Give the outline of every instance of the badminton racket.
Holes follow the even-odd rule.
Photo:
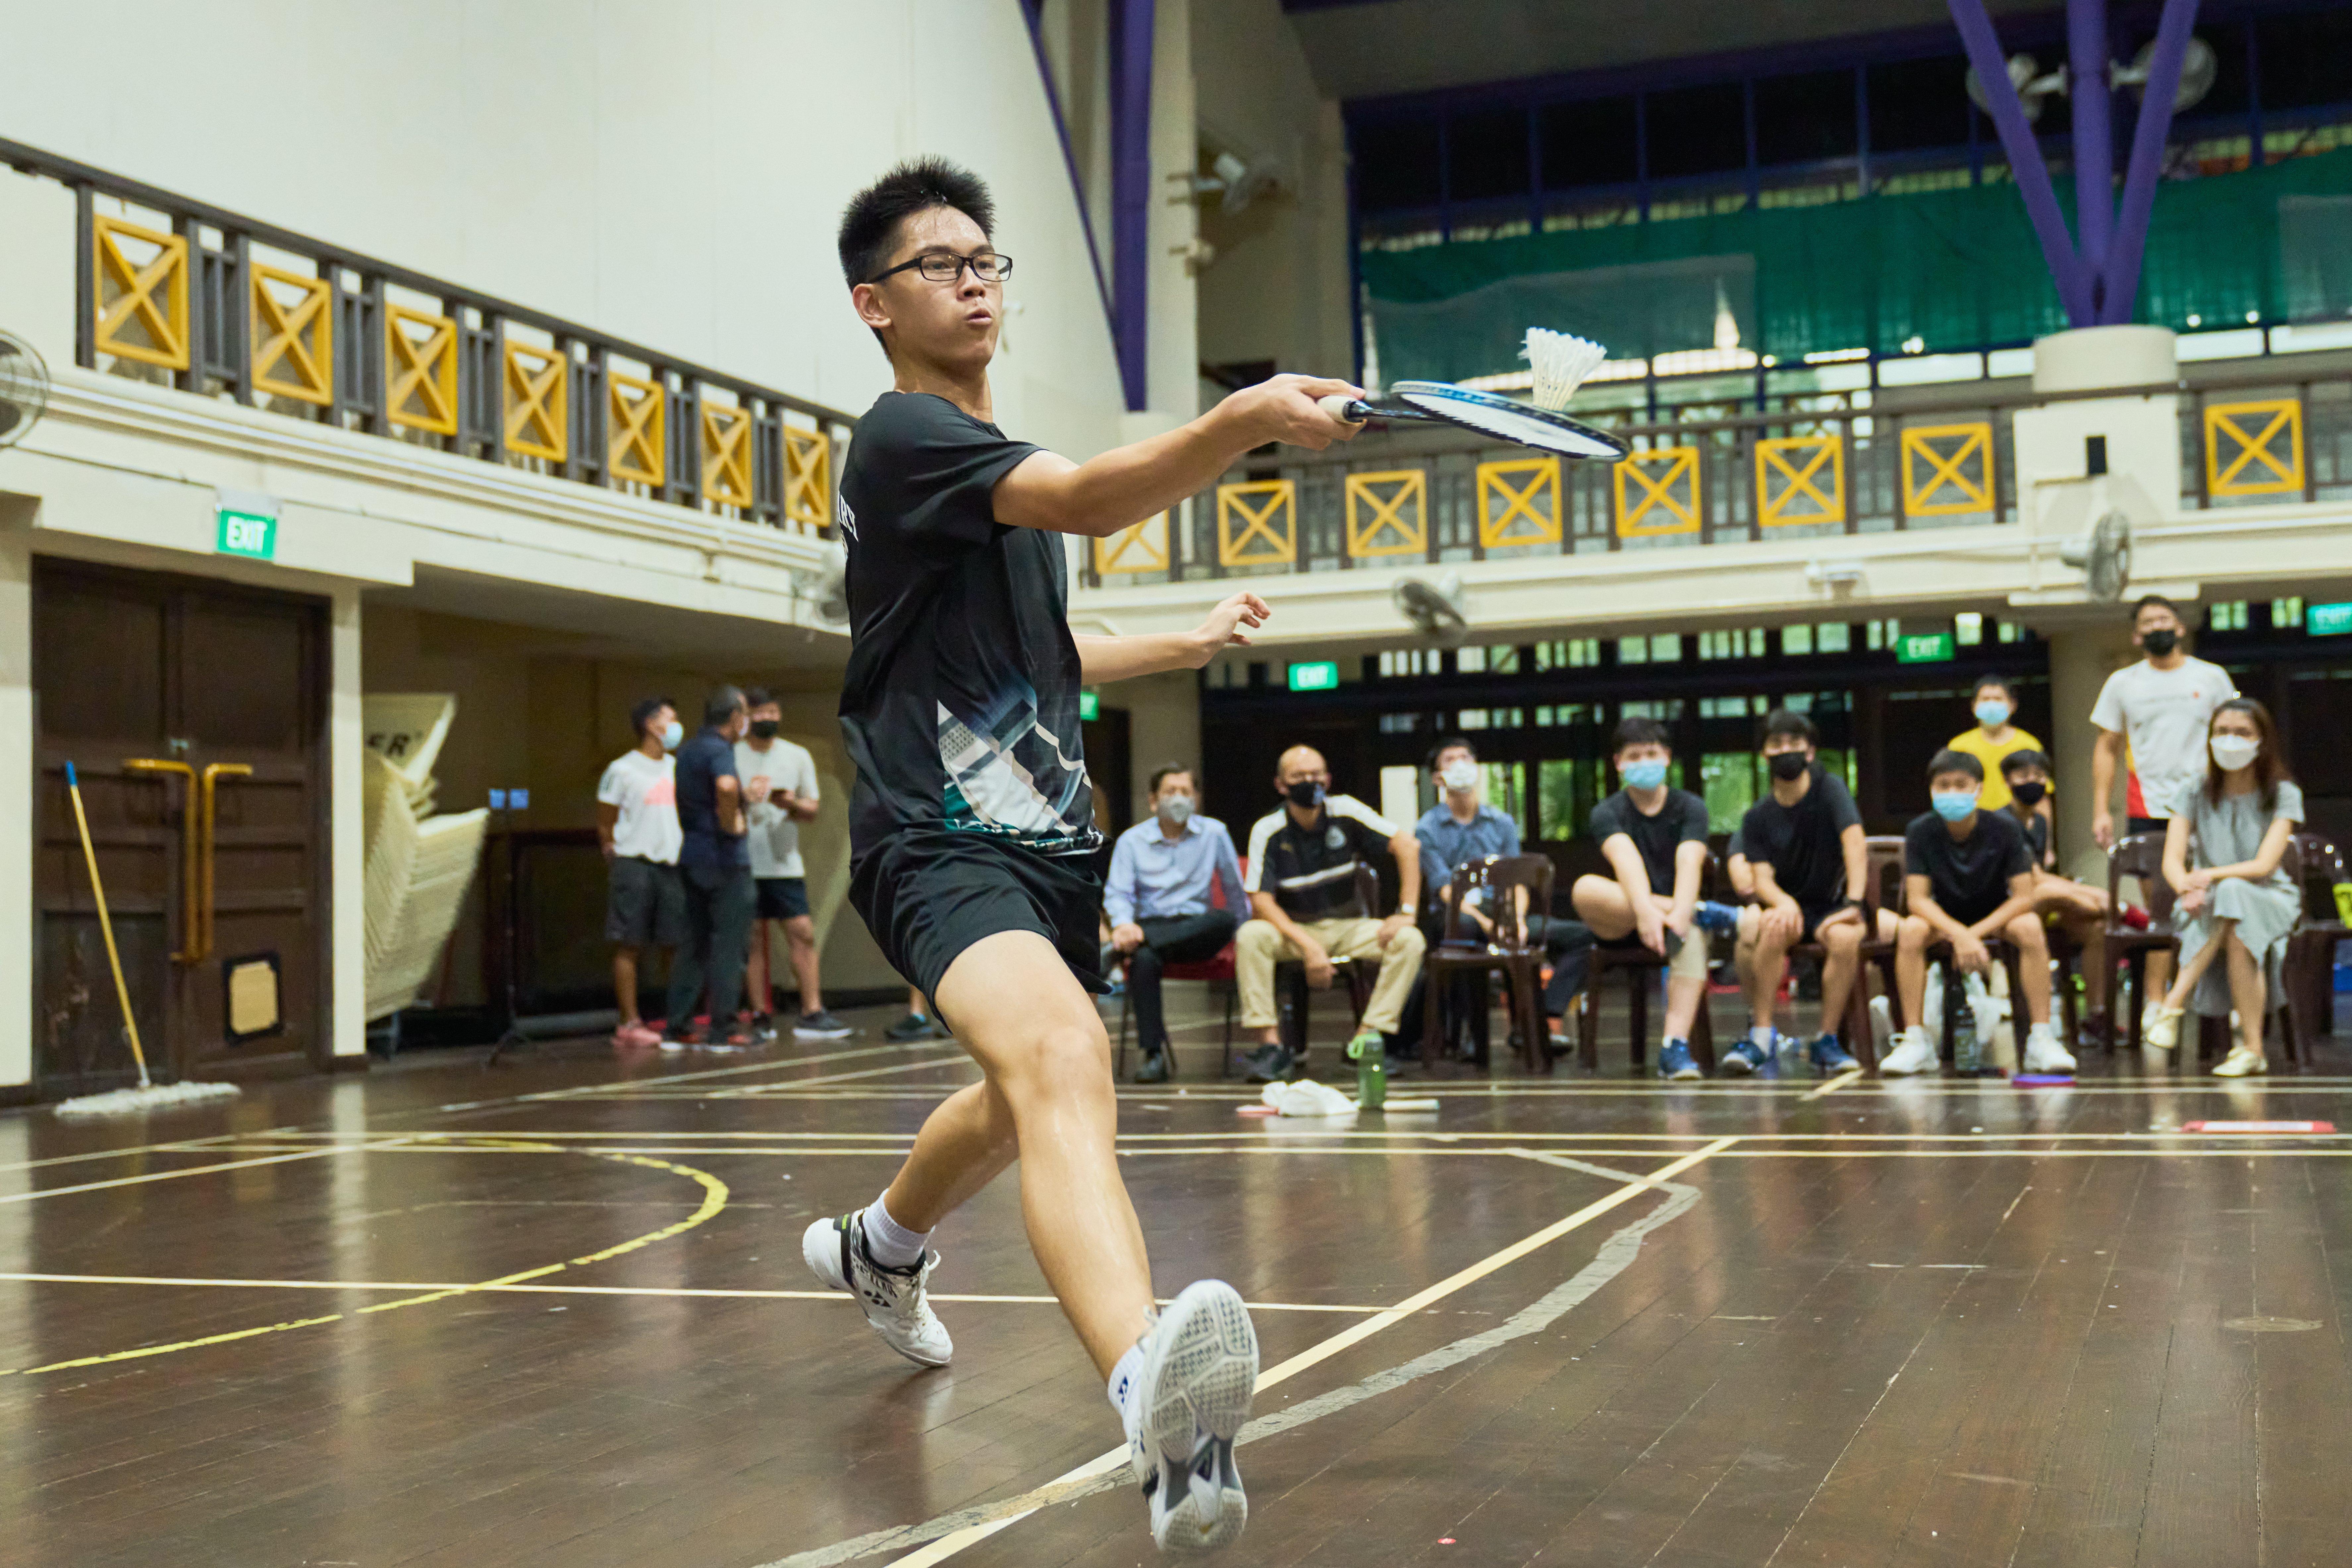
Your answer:
[[[1326,414],[1344,423],[1360,424],[1374,417],[1452,424],[1514,443],[1576,458],[1616,461],[1628,451],[1628,444],[1615,436],[1570,417],[1562,411],[1584,379],[1605,360],[1603,346],[1578,337],[1535,328],[1528,331],[1523,353],[1533,368],[1534,405],[1489,393],[1446,383],[1403,381],[1391,386],[1389,398],[1378,403],[1336,395],[1318,400]]]

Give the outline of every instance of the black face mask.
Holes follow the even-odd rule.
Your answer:
[[[764,740],[773,738],[780,731],[780,721],[772,720],[754,720],[750,722],[749,732],[752,737]]]
[[[2141,639],[2144,651],[2150,656],[2160,658],[2168,656],[2178,645],[2179,633],[2172,628],[2158,628],[2143,633]]]
[[[2048,786],[2044,781],[2024,781],[2014,784],[2011,786],[2012,796],[2019,804],[2029,808],[2037,805],[2044,798]]]
[[[1288,801],[1303,809],[1311,808],[1320,805],[1325,797],[1325,787],[1321,783],[1304,779],[1287,785],[1284,792]]]
[[[1811,763],[1805,752],[1789,751],[1773,754],[1768,760],[1768,765],[1773,777],[1782,782],[1792,782],[1804,774]]]

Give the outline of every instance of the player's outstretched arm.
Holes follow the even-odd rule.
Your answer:
[[[1207,413],[1175,430],[1108,451],[1081,465],[1044,450],[1031,455],[997,482],[992,495],[995,518],[1005,524],[1089,537],[1108,537],[1205,489],[1243,454],[1273,441],[1318,449],[1351,438],[1361,427],[1339,421],[1318,407],[1316,399],[1336,394],[1360,397],[1361,390],[1345,382],[1286,374],[1234,394]]]
[[[1272,611],[1260,596],[1245,591],[1234,594],[1214,607],[1201,626],[1189,632],[1126,637],[1074,636],[1085,682],[1097,684],[1179,669],[1202,668],[1223,647],[1251,646],[1247,631],[1262,626]]]

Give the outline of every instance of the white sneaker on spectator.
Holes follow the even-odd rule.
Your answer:
[[[2078,1065],[2075,1058],[2063,1047],[2052,1023],[2033,1024],[2030,1029],[2023,1055],[2022,1071],[2032,1074],[2049,1074],[2073,1072]]]
[[[1937,1048],[1923,1027],[1912,1026],[1895,1037],[1895,1046],[1877,1064],[1881,1077],[1902,1077],[1937,1071],[1940,1064]]]

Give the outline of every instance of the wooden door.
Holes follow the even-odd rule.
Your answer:
[[[34,633],[41,809],[39,869],[41,1000],[35,1066],[44,1093],[60,1095],[127,1079],[132,1068],[63,770],[75,763],[135,1017],[152,1066],[179,1077],[323,1063],[330,1052],[324,1009],[329,924],[324,755],[325,613],[320,601],[194,579],[44,561],[36,566]]]

